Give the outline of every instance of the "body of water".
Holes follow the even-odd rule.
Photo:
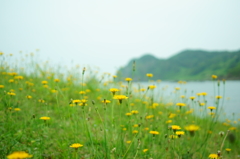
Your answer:
[[[185,97],[189,99],[190,96],[196,96],[195,100],[198,100],[196,93],[206,92],[207,94],[206,98],[207,102],[208,103],[204,106],[215,106],[215,96],[219,95],[223,97],[220,101],[220,105],[224,112],[221,113],[223,113],[221,119],[226,118],[231,120],[235,120],[240,119],[240,81],[226,81],[224,85],[222,80],[221,82],[220,80],[220,85],[218,87],[218,82],[216,81],[201,81],[188,82],[185,84],[180,84],[176,82],[172,82],[162,81],[163,82],[155,83],[150,83],[156,85],[156,87],[154,91],[155,96],[156,94],[156,99],[160,98],[165,99],[166,103],[168,100],[170,101],[174,98],[174,100],[179,99],[181,95],[185,95]],[[146,87],[151,84],[147,82],[140,82],[142,83],[138,83],[144,88],[148,88]],[[175,87],[179,87],[180,89],[176,91]],[[180,101],[172,101],[175,102],[182,102]],[[136,85],[134,84],[134,86],[138,86]]]

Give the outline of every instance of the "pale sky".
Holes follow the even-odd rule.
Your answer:
[[[201,49],[211,51],[216,51],[225,50],[234,51],[240,49],[240,0],[0,0],[0,50],[6,54],[11,53],[18,54],[20,50],[25,53],[35,52],[36,49],[41,49],[38,56],[42,59],[49,59],[60,64],[68,64],[72,60],[81,66],[85,65],[89,65],[93,67],[98,66],[104,72],[115,74],[116,70],[122,66],[124,66],[133,58],[137,58],[147,53],[150,53],[159,58],[167,58],[185,49]]]

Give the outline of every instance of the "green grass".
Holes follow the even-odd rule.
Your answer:
[[[103,74],[104,80],[99,79],[96,75],[95,71],[88,68],[84,72],[82,67],[75,67],[68,71],[58,67],[54,69],[44,62],[43,67],[35,62],[31,61],[30,64],[23,62],[27,68],[31,67],[31,71],[24,71],[18,67],[12,67],[5,61],[3,57],[8,55],[1,55],[0,82],[0,127],[0,158],[7,158],[8,155],[16,151],[24,151],[32,155],[35,159],[85,158],[99,159],[108,158],[137,158],[147,159],[151,158],[174,159],[208,158],[209,154],[216,154],[220,149],[222,158],[231,159],[236,158],[239,153],[240,146],[239,121],[232,121],[228,120],[222,124],[218,119],[221,114],[219,102],[221,103],[224,97],[218,100],[214,98],[216,105],[215,115],[208,115],[209,111],[206,105],[201,107],[202,112],[197,116],[193,114],[191,110],[199,110],[198,101],[204,102],[204,96],[197,97],[192,101],[187,97],[183,98],[179,97],[184,94],[183,90],[176,90],[171,99],[156,99],[153,90],[146,88],[142,93],[139,89],[144,87],[133,88],[131,82],[118,82],[108,74]],[[117,88],[121,91],[115,92],[129,97],[123,100],[121,105],[117,99],[113,99],[113,94],[108,90],[111,88]],[[171,129],[171,125],[178,125],[185,134],[180,137],[176,138],[175,131]],[[192,124],[201,128],[193,132],[186,131],[185,127]],[[75,149],[70,147],[73,143],[79,143],[84,146]],[[87,100],[86,104],[74,103],[76,99],[83,100]],[[184,103],[187,104],[180,109],[175,103]],[[139,113],[128,116],[125,113],[130,113],[135,110]],[[40,118],[45,116],[50,118],[50,120],[41,120]],[[151,134],[150,131],[156,131],[160,133],[156,135]],[[104,99],[111,101],[110,103],[103,103]],[[15,79],[21,75],[24,79]],[[82,90],[87,94],[78,94]],[[16,95],[9,95],[9,92],[14,92]],[[231,148],[229,153],[224,149]],[[47,84],[42,84],[42,81],[47,81]],[[61,82],[54,82],[57,78]],[[20,111],[16,111],[15,108],[20,108]],[[224,135],[219,135],[220,132],[224,132]],[[157,82],[151,83],[149,85],[157,84]],[[33,97],[28,100],[27,96]],[[17,76],[14,72],[18,72]],[[10,82],[11,78],[14,82]]]

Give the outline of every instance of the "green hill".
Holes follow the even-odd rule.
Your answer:
[[[119,69],[117,75],[121,77],[132,77],[132,64],[134,60],[136,63],[136,70],[134,74],[134,79],[137,80],[143,81],[147,80],[146,73],[150,73],[154,74],[153,80],[161,79],[162,80],[208,80],[212,74],[216,74],[219,78],[232,79],[240,79],[240,50],[231,52],[227,51],[215,51],[211,52],[200,50],[185,50],[167,59],[159,59],[150,54],[148,54],[136,59],[132,59],[126,66]]]

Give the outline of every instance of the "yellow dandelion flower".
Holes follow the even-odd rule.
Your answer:
[[[178,134],[178,137],[180,137],[186,133],[183,131],[176,131],[177,132],[175,132],[177,136]]]
[[[212,79],[217,79],[217,75],[212,75]]]
[[[44,85],[49,84],[47,83],[49,82],[45,81],[40,82]]]
[[[20,80],[24,79],[23,76],[15,76],[14,79]]]
[[[116,95],[112,98],[119,100],[120,105],[121,104],[123,99],[127,99],[128,97],[124,95]]]
[[[169,135],[170,140],[171,139],[175,139],[179,137],[176,135]]]
[[[128,129],[126,128],[121,129],[124,131],[125,131]]]
[[[154,117],[154,115],[150,115],[146,116],[146,119],[150,119]]]
[[[116,92],[121,91],[119,89],[115,88],[110,88],[110,90],[108,91],[112,92],[112,93],[114,96]]]
[[[146,153],[148,150],[149,149],[143,149],[143,153]]]
[[[218,159],[219,158],[217,154],[210,154],[208,158],[213,159]]]
[[[75,143],[69,146],[72,148],[78,149],[78,148],[83,146],[84,145],[77,143]]]
[[[172,130],[174,130],[175,131],[181,129],[181,127],[177,125],[173,125],[171,126]]]
[[[54,83],[55,82],[57,83],[61,81],[58,79],[54,79]]]
[[[132,110],[131,113],[133,114],[137,114],[140,113],[136,110]]]
[[[170,113],[168,117],[169,118],[174,118],[176,115],[177,114],[171,113]]]
[[[128,82],[132,81],[132,78],[126,78],[124,79]]]
[[[20,111],[22,109],[18,108],[14,108],[15,111]]]
[[[41,117],[40,119],[46,121],[46,120],[50,120],[50,117],[49,117],[43,116],[45,117]]]
[[[4,88],[4,85],[0,85],[0,88]]]
[[[180,90],[180,87],[175,87],[175,90]]]
[[[213,106],[209,106],[208,109],[210,109],[212,111],[214,109],[215,109],[217,108]]]
[[[33,96],[27,95],[26,98],[31,99],[32,97]]]
[[[154,135],[158,135],[160,133],[157,131],[150,131],[149,133]]]
[[[182,107],[187,105],[184,103],[176,103],[176,106]]]
[[[8,92],[7,94],[11,96],[15,96],[16,94],[13,92]]]
[[[149,77],[153,77],[153,74],[149,73],[147,73],[146,76]]]
[[[30,158],[33,156],[23,151],[17,151],[15,152],[14,152],[6,157],[9,159],[23,159]]]
[[[147,131],[150,129],[147,127],[145,128],[143,129]]]
[[[115,75],[111,76],[114,78],[117,78],[117,76]]]
[[[193,96],[189,97],[191,100],[194,100],[195,98],[196,97]]]
[[[172,120],[167,120],[166,123],[169,124],[167,123],[172,123]]]
[[[219,95],[214,98],[219,99],[223,98],[221,97],[223,96],[219,96]]]
[[[131,114],[133,113],[127,113],[124,115],[129,116],[133,115]]]
[[[109,100],[104,99],[104,100],[101,102],[107,104],[112,102]]]
[[[205,92],[200,93],[204,96],[206,96],[208,94]]]
[[[149,84],[148,89],[155,89],[157,87],[154,85],[150,85]]]
[[[229,148],[224,149],[228,152],[230,152],[232,150]]]
[[[131,133],[136,134],[139,132],[137,130],[132,130],[134,131]]]
[[[86,94],[86,92],[84,91],[80,91],[79,94]]]
[[[14,81],[15,80],[11,79],[10,78],[9,83],[13,83]]]
[[[132,142],[130,141],[126,141],[127,144],[130,144]]]

